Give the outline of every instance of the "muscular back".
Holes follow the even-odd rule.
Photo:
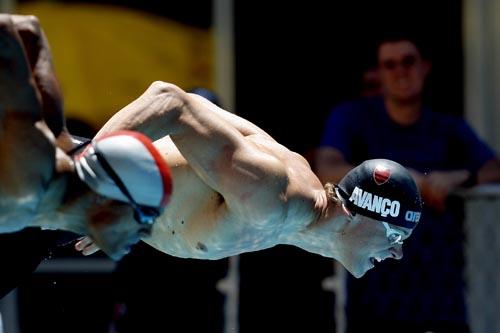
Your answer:
[[[156,223],[151,237],[144,239],[145,242],[162,251],[175,256],[208,259],[216,259],[250,251],[260,250],[277,245],[281,234],[302,228],[314,218],[313,209],[314,203],[312,195],[307,198],[300,194],[299,188],[305,177],[314,177],[306,161],[300,156],[281,146],[264,133],[252,131],[244,126],[243,131],[248,134],[245,139],[281,161],[285,161],[289,174],[281,192],[275,195],[282,204],[278,210],[275,206],[267,208],[260,206],[256,207],[248,206],[254,201],[243,198],[229,205],[224,194],[212,189],[190,166],[169,137],[158,140],[155,144],[164,155],[171,168],[174,190],[172,198],[165,212]],[[241,126],[240,118],[230,115],[236,125]],[[318,182],[318,190],[322,186]]]

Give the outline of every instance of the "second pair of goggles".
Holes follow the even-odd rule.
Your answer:
[[[122,130],[108,133],[93,140],[88,140],[74,136],[74,142],[79,143],[73,156],[78,177],[94,191],[102,196],[120,201],[129,203],[134,210],[134,219],[141,224],[152,225],[157,217],[161,214],[167,204],[172,193],[172,181],[169,167],[149,138],[138,132]]]

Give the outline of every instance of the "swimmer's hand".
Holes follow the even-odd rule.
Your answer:
[[[100,249],[89,236],[84,236],[77,241],[75,245],[75,249],[80,252],[85,256],[91,255],[95,253],[100,250]]]

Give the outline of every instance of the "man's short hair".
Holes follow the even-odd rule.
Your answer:
[[[405,31],[399,31],[395,32],[389,32],[385,33],[376,39],[374,47],[375,55],[375,59],[378,59],[378,54],[379,48],[382,44],[389,43],[393,43],[402,41],[406,41],[410,42],[415,45],[415,46],[420,53],[423,58],[427,59],[431,59],[431,51],[429,46],[423,41],[421,37],[414,33]]]

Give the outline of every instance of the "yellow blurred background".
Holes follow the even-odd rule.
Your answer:
[[[117,111],[140,95],[155,80],[172,82],[185,89],[199,86],[213,89],[213,38],[210,30],[191,26],[151,14],[115,6],[91,4],[70,4],[46,2],[20,4],[15,12],[36,15],[39,19],[51,46],[55,68],[63,92],[66,117],[78,119],[98,128]]]

